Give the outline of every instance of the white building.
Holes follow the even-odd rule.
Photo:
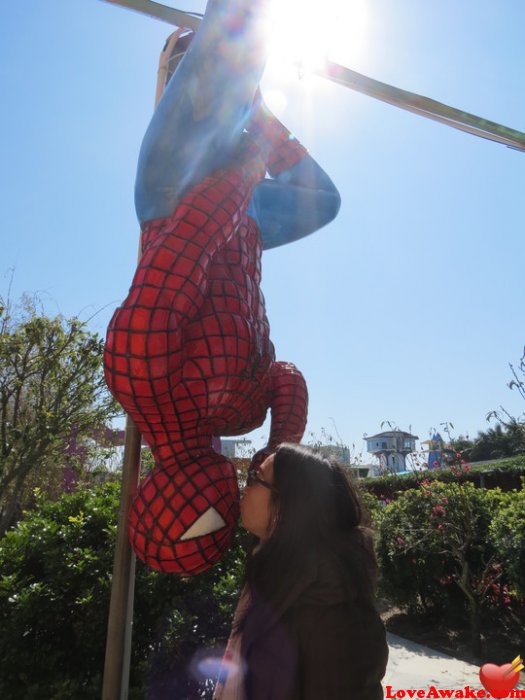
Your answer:
[[[407,455],[415,451],[418,437],[406,432],[397,430],[383,432],[372,436],[364,436],[367,443],[367,451],[378,458],[381,471],[398,472],[406,471],[406,459]]]

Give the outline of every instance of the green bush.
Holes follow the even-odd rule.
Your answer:
[[[52,504],[37,494],[37,509],[29,514],[0,541],[0,696],[5,700],[37,700],[88,699],[100,697],[102,680],[113,555],[120,485],[108,483],[100,487],[83,489]],[[219,565],[201,576],[187,579],[155,573],[137,561],[130,698],[150,697],[147,688],[155,688],[155,698],[168,697],[186,698],[211,697],[205,683],[198,684],[187,671],[193,655],[203,649],[223,644],[227,638],[238,593],[238,583],[243,555],[238,541]]]
[[[514,490],[505,494],[490,526],[490,536],[500,556],[502,563],[511,591],[520,597],[525,599],[525,479],[524,486],[520,491]]]
[[[462,607],[467,612],[472,601],[481,604],[486,596],[486,585],[497,576],[496,567],[499,561],[494,544],[488,536],[489,526],[494,513],[502,499],[501,491],[479,489],[470,484],[445,484],[434,480],[422,484],[420,488],[406,491],[384,509],[380,530],[379,556],[385,588],[393,601],[412,610],[452,610],[456,615],[458,601],[463,601]]]
[[[384,506],[376,497],[362,486],[361,481],[358,481],[357,484],[359,488],[359,494],[361,501],[366,513],[370,518],[372,527],[377,531],[381,522]]]
[[[438,532],[430,522],[431,507],[429,498],[422,489],[411,489],[403,493],[397,500],[390,503],[384,508],[379,530],[378,556],[382,578],[382,591],[392,602],[406,607],[413,613],[421,609],[442,608],[446,601],[446,594],[439,582],[447,563],[439,551],[439,541]]]

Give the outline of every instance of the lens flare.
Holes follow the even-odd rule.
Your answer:
[[[302,72],[314,71],[322,67],[327,59],[349,66],[362,54],[365,39],[367,20],[367,0],[325,0],[321,3],[314,3],[308,0],[273,0],[269,7],[267,25],[267,37],[269,53],[269,62],[274,70],[286,64],[293,64]]]

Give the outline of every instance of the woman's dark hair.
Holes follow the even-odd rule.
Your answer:
[[[275,493],[272,493],[272,506],[275,525],[271,535],[261,547],[255,549],[247,564],[246,581],[253,594],[261,598],[275,610],[302,577],[309,577],[313,568],[330,560],[339,572],[342,580],[350,595],[366,604],[373,604],[377,567],[368,520],[359,498],[357,487],[348,479],[345,469],[335,462],[308,448],[292,444],[283,444],[276,450],[273,467]]]

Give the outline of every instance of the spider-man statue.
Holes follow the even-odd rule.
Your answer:
[[[335,218],[340,199],[332,181],[265,106],[258,87],[264,65],[264,43],[261,31],[263,4],[260,0],[210,0],[202,24],[169,82],[145,136],[140,155],[136,188],[136,207],[142,230],[142,255],[128,297],[111,319],[106,343],[105,368],[109,388],[134,421],[153,451],[155,466],[138,487],[130,512],[130,537],[137,555],[154,569],[186,575],[199,573],[216,563],[231,542],[238,514],[238,491],[235,468],[212,448],[212,436],[242,434],[260,426],[271,408],[271,430],[268,444],[255,461],[284,441],[300,441],[306,424],[307,392],[304,379],[294,365],[276,361],[260,286],[262,250],[303,237]]]

